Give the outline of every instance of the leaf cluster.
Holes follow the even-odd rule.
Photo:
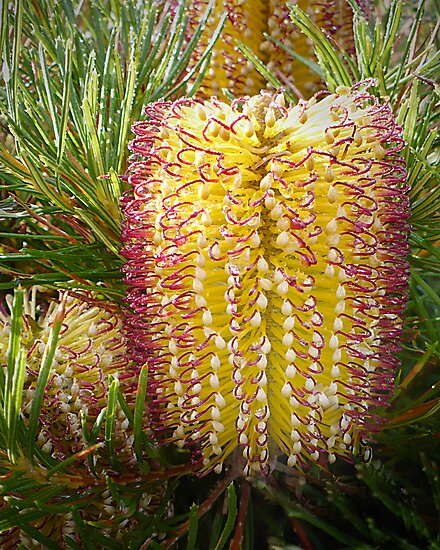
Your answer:
[[[191,71],[186,71],[188,60],[201,35],[212,5],[207,10],[190,41],[186,41],[188,20],[185,3],[172,10],[168,3],[143,0],[139,2],[59,2],[18,0],[12,8],[2,3],[1,47],[3,59],[2,87],[0,93],[0,117],[4,138],[0,146],[0,179],[2,186],[0,199],[1,227],[4,242],[0,263],[4,287],[10,286],[11,277],[20,277],[26,285],[35,284],[64,285],[70,280],[86,285],[104,281],[114,290],[120,287],[120,196],[128,186],[123,176],[127,168],[128,148],[132,122],[142,119],[144,106],[149,102],[182,94],[191,95],[196,90],[217,35],[213,37],[205,53]]]

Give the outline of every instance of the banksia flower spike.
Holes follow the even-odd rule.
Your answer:
[[[353,11],[347,0],[332,0],[324,2],[310,2],[315,5],[314,12],[315,12],[314,19],[316,23],[331,40],[338,45],[338,47],[349,55],[355,56],[356,51],[353,30]],[[361,11],[366,15],[370,12],[371,0],[356,0],[356,3]],[[300,3],[297,4],[301,7]]]
[[[44,536],[49,537],[52,542],[62,544],[66,539],[66,537],[73,537],[75,534],[76,527],[72,517],[72,513],[67,513],[59,516],[52,516],[50,515],[42,520],[34,521],[32,527]],[[6,550],[11,550],[22,547],[28,549],[43,548],[41,544],[19,528],[17,527],[6,532],[0,533],[0,539],[1,547]]]
[[[405,164],[399,154],[403,143],[389,104],[370,96],[365,82],[351,89],[340,86],[335,94],[324,94],[288,107],[282,93],[265,93],[233,102],[181,100],[153,104],[146,108],[147,121],[136,123],[131,148],[135,156],[129,177],[133,190],[123,200],[126,219],[123,235],[128,302],[133,311],[126,322],[133,358],[149,364],[150,418],[159,440],[194,449],[194,467],[198,472],[219,471],[232,453],[236,464],[241,456],[244,474],[272,471],[280,454],[286,455],[288,466],[333,462],[338,454],[349,460],[363,436],[375,430],[380,422],[374,409],[386,406],[392,389],[407,289],[408,206]]]
[[[82,416],[85,417],[87,429],[90,430],[99,413],[107,404],[107,394],[111,376],[119,379],[121,388],[125,390],[127,401],[134,401],[137,382],[134,364],[128,361],[120,317],[114,305],[98,300],[92,293],[79,291],[72,295],[64,295],[63,303],[65,308],[61,318],[62,325],[40,410],[40,429],[37,434],[37,445],[55,458],[63,460],[89,447],[83,432]],[[34,287],[29,291],[25,291],[24,298],[21,342],[27,349],[27,363],[23,397],[22,414],[27,420],[30,413],[43,356],[54,323],[60,314],[60,302],[56,300],[46,301],[42,287]],[[115,421],[115,431],[119,457],[128,462],[133,460],[132,439],[128,429],[128,420],[121,409]],[[3,335],[0,346],[1,367],[6,368],[6,355],[10,325],[10,310],[13,296],[7,296],[5,305],[0,312],[0,325]],[[103,441],[102,433],[97,439]]]

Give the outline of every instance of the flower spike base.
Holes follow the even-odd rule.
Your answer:
[[[135,155],[129,178],[133,189],[124,199],[127,300],[132,309],[126,324],[133,357],[148,364],[151,420],[159,441],[194,448],[194,468],[202,474],[212,470],[220,472],[227,457],[234,452],[243,456],[244,474],[269,473],[280,454],[286,454],[288,466],[333,462],[338,455],[349,459],[364,434],[368,435],[379,422],[374,408],[386,406],[392,386],[407,289],[408,213],[404,162],[399,154],[403,144],[389,105],[367,94],[366,83],[286,107],[283,95],[265,93],[226,104],[214,98],[204,103],[186,99],[147,106],[147,121],[136,123],[131,148]]]

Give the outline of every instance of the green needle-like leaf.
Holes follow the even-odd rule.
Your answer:
[[[142,451],[144,420],[145,403],[148,378],[148,367],[144,366],[140,372],[136,396],[134,412],[134,424],[133,428],[134,434],[134,448],[138,462],[142,460]]]
[[[35,540],[39,542],[43,545],[43,548],[47,548],[49,550],[62,550],[62,548],[53,542],[47,537],[42,534],[40,530],[35,528],[28,524],[24,523],[21,526],[21,528],[24,532]]]
[[[352,80],[346,68],[331,45],[329,41],[319,27],[309,18],[307,14],[296,5],[288,5],[291,12],[291,16],[293,21],[306,36],[308,36],[314,45],[317,57],[320,65],[326,76],[326,82],[328,87],[331,92],[335,91],[336,87],[340,85],[349,86],[352,84]]]
[[[237,498],[234,483],[231,483],[228,488],[227,493],[227,519],[222,532],[215,547],[215,550],[221,550],[226,544],[234,528],[236,520],[238,510],[237,509]]]
[[[115,430],[116,411],[117,401],[117,393],[119,385],[119,382],[115,377],[109,385],[107,402],[108,402],[106,413],[105,434],[105,444],[107,452],[113,465],[116,465],[115,448],[114,444]]]
[[[66,471],[70,466],[81,459],[85,456],[89,455],[93,455],[93,453],[103,447],[104,443],[98,443],[86,449],[70,456],[66,459],[60,462],[47,473],[47,480],[49,480],[57,473]]]
[[[198,524],[198,513],[199,507],[195,504],[193,504],[190,509],[189,516],[189,523],[188,538],[187,543],[186,550],[193,550],[196,548],[196,544]]]
[[[283,88],[283,84],[269,71],[258,57],[252,52],[250,48],[240,41],[236,40],[236,45],[245,56],[255,67],[269,83],[277,89]],[[289,101],[294,102],[296,101],[295,97],[291,95],[288,91],[285,91],[285,94]]]
[[[4,410],[3,415],[6,432],[6,445],[9,459],[13,464],[18,460],[18,451],[17,430],[20,417],[23,387],[26,369],[26,350],[22,348],[21,343],[22,318],[23,306],[23,290],[19,288],[14,291],[14,297],[11,314],[11,322],[9,342],[7,356],[7,367],[4,388]]]
[[[29,415],[28,440],[28,455],[31,462],[34,458],[34,452],[36,436],[40,423],[40,413],[43,400],[44,394],[51,370],[52,365],[57,347],[58,339],[65,313],[65,303],[64,300],[59,304],[55,319],[50,331],[49,338],[43,353],[42,362],[37,381]]]

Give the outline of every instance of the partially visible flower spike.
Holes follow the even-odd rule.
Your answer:
[[[244,56],[236,46],[235,40],[240,40],[254,51],[281,82],[292,88],[300,96],[308,98],[322,86],[319,75],[301,61],[288,53],[280,45],[265,37],[265,33],[302,57],[316,62],[311,42],[292,22],[287,3],[276,0],[217,0],[200,44],[196,47],[190,64],[190,68],[198,61],[217,25],[223,12],[228,14],[227,22],[217,43],[213,49],[210,66],[200,89],[199,95],[208,97],[212,95],[222,97],[222,88],[227,88],[237,97],[256,94],[268,85],[265,80]],[[352,23],[353,17],[352,9],[346,0],[333,0],[329,2],[306,0],[299,0],[295,3],[312,18],[320,28],[349,54],[354,54],[354,44]],[[190,19],[189,28],[190,36],[199,23],[208,5],[208,0],[193,0],[188,7]],[[360,7],[364,10],[368,0],[359,0]]]
[[[260,46],[261,57],[266,60],[268,68],[282,83],[291,88],[301,97],[309,97],[318,90],[321,83],[319,75],[298,59],[291,55],[278,44],[267,38]],[[311,42],[295,25],[290,17],[290,11],[286,3],[274,0],[270,0],[270,15],[268,21],[268,35],[303,58],[316,62]],[[319,7],[317,2],[312,2],[308,0],[299,0],[296,4],[313,18],[315,11]]]
[[[41,535],[49,538],[53,543],[63,544],[67,537],[75,538],[76,528],[71,511],[63,514],[57,515],[53,514],[32,522],[32,527],[38,530]],[[28,549],[40,549],[44,547],[39,542],[18,527],[16,527],[7,531],[0,533],[0,540],[1,548],[5,550],[11,550],[22,547]]]
[[[267,21],[269,14],[267,0],[217,0],[214,7],[203,35],[201,42],[195,50],[190,66],[194,65],[198,60],[206,47],[218,24],[223,13],[227,12],[227,20],[221,35],[212,52],[211,62],[200,90],[200,94],[208,96],[215,95],[222,97],[222,88],[227,88],[236,96],[256,93],[267,84],[264,79],[258,72],[251,63],[247,62],[236,46],[235,40],[239,40],[252,48],[264,41],[263,33],[267,27]],[[190,31],[196,28],[209,4],[208,0],[194,0],[190,3],[189,10],[190,19],[189,26]]]
[[[85,416],[89,431],[100,411],[106,407],[110,376],[117,377],[130,405],[134,405],[138,367],[128,361],[125,345],[125,338],[121,330],[121,320],[115,305],[97,299],[91,292],[78,292],[66,298],[66,309],[48,383],[43,398],[40,417],[41,429],[38,434],[37,444],[46,452],[62,460],[91,446],[84,437],[81,415]],[[34,287],[25,293],[22,336],[22,344],[27,347],[27,370],[24,388],[22,415],[27,418],[29,414],[43,355],[58,308],[58,300],[52,300],[47,304],[41,287]],[[115,425],[118,459],[128,462],[134,461],[132,445],[133,437],[128,428],[128,419],[119,407]],[[3,337],[0,341],[0,365],[5,367],[10,321],[9,309],[12,296],[6,296],[6,307],[2,306],[0,313],[0,327]],[[103,441],[103,434],[99,434],[97,442]]]
[[[309,15],[309,16],[331,41],[335,43],[349,55],[353,56],[355,52],[353,29],[353,11],[347,0],[330,0],[329,2],[308,0],[298,0],[293,3]],[[322,88],[322,83],[318,74],[280,46],[270,40],[266,40],[260,47],[260,51],[264,54],[269,70],[274,73],[277,78],[295,91],[297,95],[308,98]],[[298,55],[310,61],[317,62],[311,41],[295,26],[290,17],[290,11],[287,3],[274,0],[269,0],[270,6],[270,14],[268,22],[268,36],[278,41]],[[368,10],[369,0],[357,0],[358,5],[365,14]]]
[[[353,11],[347,0],[330,0],[326,2],[316,2],[316,22],[319,27],[323,29],[324,33],[342,49],[349,55],[355,56],[355,47],[353,29]],[[370,10],[371,0],[356,0],[356,3],[366,16]]]
[[[338,455],[349,460],[362,437],[379,428],[375,408],[386,406],[392,389],[408,283],[408,205],[405,163],[399,154],[404,143],[388,102],[380,102],[367,92],[367,82],[351,88],[339,87],[337,92],[287,106],[283,95],[265,93],[233,102],[181,100],[148,105],[146,121],[135,124],[131,150],[143,159],[132,164],[129,179],[134,190],[123,199],[126,222],[123,230],[127,298],[133,312],[126,320],[133,359],[150,366],[151,419],[158,440],[194,449],[194,468],[199,472],[219,471],[234,452],[234,464],[242,463],[244,474],[269,473],[281,453],[286,455],[288,466],[332,463]]]

